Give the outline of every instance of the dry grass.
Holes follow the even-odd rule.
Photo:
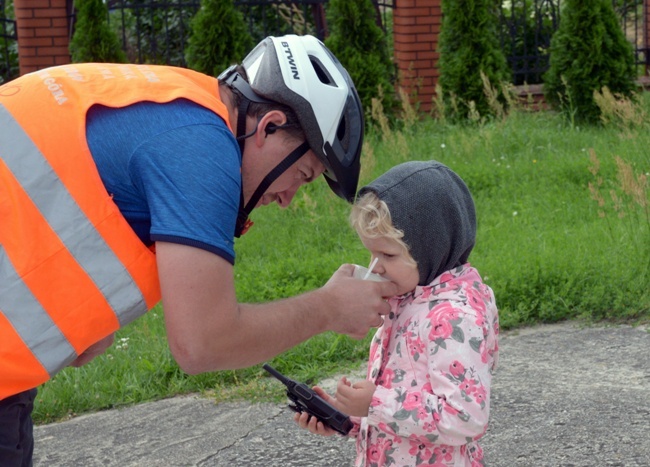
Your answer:
[[[601,112],[601,121],[606,125],[613,125],[623,130],[627,131],[633,128],[640,128],[646,125],[647,117],[647,113],[640,103],[636,95],[631,99],[611,92],[608,87],[603,87],[600,92],[594,91],[594,99]]]
[[[595,179],[588,183],[590,198],[598,204],[598,216],[607,222],[607,229],[613,238],[612,225],[615,221],[609,219],[610,215],[614,215],[626,226],[630,242],[637,245],[639,255],[643,258],[650,246],[650,207],[648,185],[648,175],[643,173],[635,173],[633,166],[618,155],[613,157],[616,165],[616,184],[611,180],[604,180],[601,174],[601,163],[594,150],[590,148],[590,163],[589,170]]]

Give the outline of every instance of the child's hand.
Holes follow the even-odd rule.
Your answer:
[[[311,433],[316,434],[323,436],[331,436],[337,433],[335,430],[326,426],[320,421],[316,417],[310,416],[307,412],[294,414],[294,420],[301,428],[309,430]]]
[[[366,380],[359,381],[352,384],[347,378],[343,377],[339,382],[337,386],[336,399],[336,405],[339,410],[349,415],[363,417],[367,416],[372,398],[377,386],[370,381]]]
[[[301,428],[309,430],[311,433],[323,436],[331,436],[337,433],[337,431],[324,425],[321,421],[305,412],[294,414],[294,420]],[[325,392],[320,387],[314,386],[313,389],[319,396],[332,405],[335,405],[335,400]]]

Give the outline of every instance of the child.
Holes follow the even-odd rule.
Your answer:
[[[359,191],[351,216],[351,222],[362,242],[377,262],[373,271],[398,286],[398,295],[389,299],[392,310],[372,340],[366,380],[352,384],[346,377],[339,381],[335,398],[328,396],[320,387],[314,390],[340,410],[352,416],[355,426],[349,435],[357,437],[357,466],[452,466],[484,466],[482,450],[476,441],[484,435],[488,425],[491,381],[497,359],[498,317],[493,293],[467,261],[475,242],[476,222],[473,200],[464,182],[449,168],[435,161],[404,163],[393,168]],[[336,433],[304,412],[295,416],[298,425],[314,433],[327,436]]]

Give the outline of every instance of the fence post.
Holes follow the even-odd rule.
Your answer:
[[[71,59],[68,47],[69,43],[69,24],[67,6],[67,0],[14,0],[14,5],[18,43],[19,66],[21,75],[51,66],[71,63]]]
[[[442,18],[441,0],[396,0],[393,12],[394,55],[397,63],[399,76],[399,84],[420,106],[420,111],[429,112],[431,108],[438,76],[437,63],[439,56],[437,48]]]

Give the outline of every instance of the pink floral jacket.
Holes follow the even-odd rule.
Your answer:
[[[367,418],[353,418],[356,427],[350,434],[357,437],[357,466],[483,466],[482,450],[476,441],[484,435],[488,425],[491,381],[498,355],[498,315],[492,290],[483,283],[477,271],[467,264],[438,276],[429,286],[419,286],[411,293],[390,299],[392,310],[384,325],[378,330],[371,344],[367,378],[377,385]]]

